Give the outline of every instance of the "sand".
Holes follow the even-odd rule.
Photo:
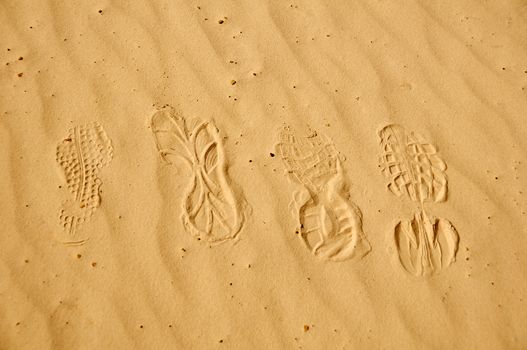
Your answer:
[[[523,1],[220,1],[1,1],[0,12],[0,349],[525,349],[527,345],[527,197],[527,4]]]

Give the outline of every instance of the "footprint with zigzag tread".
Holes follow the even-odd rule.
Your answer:
[[[389,180],[387,187],[394,195],[407,197],[419,206],[419,210],[411,220],[402,220],[395,227],[394,236],[400,262],[406,271],[416,276],[427,276],[441,272],[455,261],[459,243],[459,236],[455,228],[448,220],[431,216],[424,210],[424,204],[428,202],[436,203],[446,201],[448,183],[446,175],[446,164],[439,156],[435,146],[426,141],[423,137],[413,132],[406,131],[402,126],[392,124],[386,126],[379,131],[380,144],[381,148],[380,167],[383,173]]]

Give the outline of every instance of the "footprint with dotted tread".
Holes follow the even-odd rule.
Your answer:
[[[70,193],[71,197],[63,203],[59,216],[60,224],[64,228],[59,240],[66,244],[81,244],[89,239],[86,232],[81,232],[80,227],[85,221],[89,220],[100,205],[101,201],[100,189],[102,182],[99,176],[101,169],[109,164],[113,157],[113,148],[111,142],[103,128],[99,123],[95,122],[70,128],[68,136],[59,143],[56,150],[56,160],[62,169],[65,177],[66,186]]]

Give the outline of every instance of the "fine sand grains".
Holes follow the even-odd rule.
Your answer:
[[[267,0],[235,1],[103,1],[1,0],[0,13],[0,349],[527,349],[527,45],[527,8],[524,0],[367,1],[289,1]]]

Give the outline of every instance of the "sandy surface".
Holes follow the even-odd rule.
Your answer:
[[[523,349],[527,347],[527,198],[527,4],[523,1],[442,1],[438,2],[346,1],[38,1],[2,0],[0,6],[0,349],[295,349]]]

